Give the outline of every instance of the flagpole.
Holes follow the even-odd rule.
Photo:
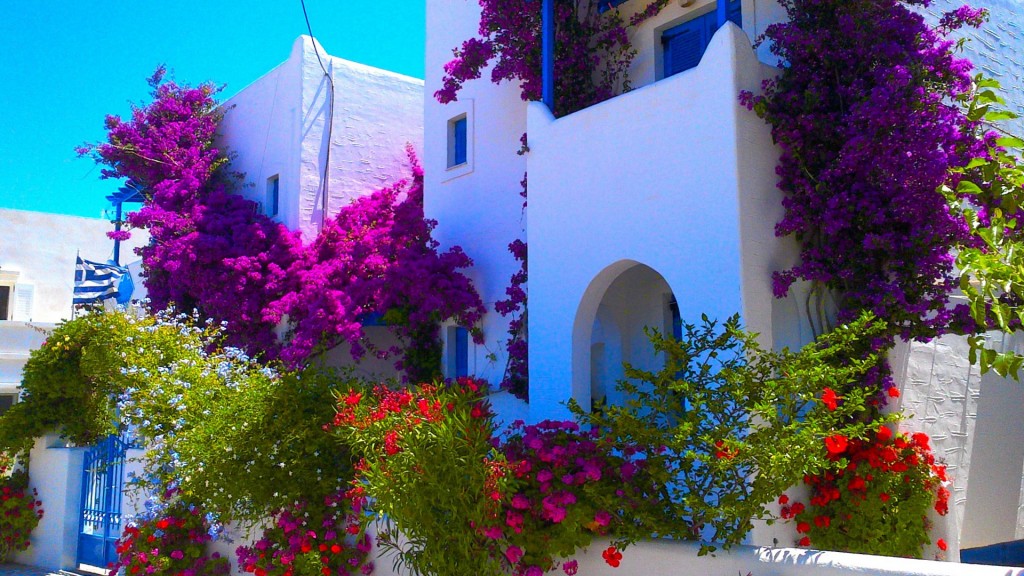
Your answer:
[[[75,277],[73,277],[72,296],[72,302],[71,319],[74,320],[76,316],[75,312],[74,295],[75,294],[74,290],[76,282],[77,276],[77,266],[80,259],[80,250],[76,249],[75,272]]]

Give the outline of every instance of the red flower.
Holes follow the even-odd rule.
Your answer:
[[[917,432],[912,435],[912,440],[915,445],[921,448],[925,449],[929,449],[929,436],[922,432]]]
[[[810,541],[809,537],[805,536],[799,540],[798,545],[799,546],[803,546],[805,547],[810,546]]]
[[[892,438],[892,430],[884,425],[880,425],[878,430],[876,433],[876,437],[879,442],[886,442]]]
[[[619,567],[622,558],[622,554],[614,547],[609,547],[603,551],[602,556],[605,561],[610,567]]]
[[[822,395],[821,400],[830,411],[836,410],[840,397],[830,388],[826,387]]]
[[[887,493],[882,492],[879,497],[882,502],[886,502],[890,500],[890,495]]]
[[[725,459],[729,460],[735,457],[738,453],[738,449],[726,447],[724,441],[720,440],[715,442],[715,446],[718,450],[716,452],[716,459]]]
[[[898,388],[895,386],[891,386],[887,391],[888,396],[893,398],[897,398],[900,396],[900,392]]]
[[[848,490],[863,490],[865,487],[865,482],[863,478],[855,475],[850,481],[848,484]]]
[[[831,456],[836,456],[843,453],[848,448],[848,440],[845,436],[838,434],[833,435],[825,438],[824,442],[827,450]]]
[[[937,546],[940,550],[945,551],[948,549],[947,543],[941,538],[937,540]]]
[[[799,522],[797,525],[797,531],[800,533],[806,533],[810,531],[810,524],[806,522]]]
[[[780,496],[778,500],[779,504],[784,505],[788,503],[789,499],[788,495],[784,494]]]

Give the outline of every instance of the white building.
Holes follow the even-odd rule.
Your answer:
[[[230,170],[245,174],[242,195],[259,203],[265,214],[302,233],[305,242],[314,240],[325,218],[330,218],[355,198],[392,184],[395,179],[409,174],[405,145],[411,145],[419,154],[423,148],[423,81],[328,55],[319,43],[307,36],[300,36],[294,43],[288,59],[226,101],[218,141],[232,156]]]
[[[629,74],[636,90],[556,120],[544,104],[522,102],[517,85],[468,81],[453,104],[441,105],[434,98],[453,47],[476,34],[480,8],[471,0],[427,0],[426,78],[424,82],[331,57],[314,40],[300,36],[286,61],[227,101],[219,141],[233,154],[232,169],[246,174],[243,195],[260,203],[262,211],[312,240],[325,220],[350,201],[408,173],[404,149],[408,142],[420,153],[425,171],[425,215],[440,222],[434,233],[444,248],[460,244],[476,263],[469,273],[490,312],[483,321],[485,343],[466,345],[465,370],[497,385],[505,371],[508,320],[493,312],[518,265],[505,247],[517,238],[529,241],[529,333],[531,384],[529,405],[500,392],[492,397],[503,419],[565,417],[564,401],[571,397],[585,405],[612,392],[623,362],[652,368],[658,361],[642,333],[646,325],[670,332],[675,314],[692,321],[702,314],[721,319],[740,312],[748,329],[759,333],[765,347],[801,346],[813,337],[798,309],[799,294],[780,301],[771,296],[771,273],[796,261],[796,244],[773,236],[782,210],[774,172],[777,155],[767,125],[737,104],[740,90],[758,90],[762,79],[774,75],[766,50],[753,51],[750,41],[785,14],[774,0],[742,0],[738,5],[740,26],[729,23],[708,38],[698,66],[668,75],[661,42],[668,32],[715,12],[715,0],[676,1],[632,32],[638,55]],[[958,540],[966,547],[1023,538],[1024,428],[1016,422],[1024,407],[1024,387],[987,375],[983,380],[965,362],[962,339],[948,338],[930,345],[902,346],[892,356],[903,391],[902,407],[915,417],[908,424],[929,433],[954,478],[952,513],[945,533],[955,559]],[[737,553],[746,563],[690,566],[710,572],[748,571],[751,562],[762,562],[768,573],[846,574],[867,569],[897,574],[968,573],[927,563],[826,554],[809,559],[799,550],[747,551]],[[77,494],[67,480],[63,508],[48,504],[48,515],[32,549],[21,561],[52,567],[73,568]],[[641,545],[651,573],[679,569],[680,547],[670,542]],[[785,529],[758,528],[749,539],[754,545],[790,544],[795,538]],[[523,213],[520,180],[529,174],[530,207]],[[581,565],[590,573],[611,573],[591,556]],[[645,0],[625,0],[618,8],[627,14],[642,8]],[[1002,33],[1020,25],[1013,12],[998,24]],[[450,339],[444,352],[450,359],[463,351]],[[0,244],[0,290],[8,270]],[[529,134],[529,153],[517,155],[523,133]],[[1001,70],[1018,70],[1009,53]],[[26,275],[7,284],[40,283]],[[76,466],[73,456],[63,464],[68,471]],[[1006,37],[1024,49],[1019,35]],[[1008,81],[1024,76],[1005,71]]]
[[[737,103],[740,90],[759,91],[761,79],[775,75],[767,48],[751,49],[751,41],[786,14],[774,0],[741,0],[729,12],[742,26],[727,24],[709,39],[699,65],[674,75],[665,53],[672,31],[714,15],[716,1],[674,2],[630,33],[638,54],[629,73],[635,90],[556,120],[543,103],[521,101],[517,84],[491,84],[488,70],[462,87],[456,102],[441,106],[432,95],[442,87],[443,64],[451,59],[451,49],[476,34],[479,14],[477,3],[428,0],[425,129],[426,214],[440,222],[435,234],[444,246],[460,245],[475,259],[474,280],[488,306],[501,298],[517,265],[504,247],[514,238],[529,240],[529,406],[497,395],[499,410],[508,418],[526,414],[531,421],[567,415],[562,403],[571,396],[586,407],[593,399],[611,394],[623,360],[644,368],[658,362],[641,330],[648,325],[670,334],[674,303],[683,320],[697,321],[702,313],[721,320],[739,311],[747,329],[760,334],[763,346],[798,347],[812,340],[812,332],[799,310],[800,292],[780,301],[771,295],[771,272],[791,266],[797,257],[796,244],[775,238],[773,227],[783,215],[774,172],[777,156],[767,125]],[[1024,425],[1024,387],[991,374],[982,377],[967,363],[964,339],[948,337],[930,344],[901,345],[893,354],[894,372],[904,392],[899,404],[910,417],[905,426],[928,432],[953,477],[951,512],[944,533],[955,559],[958,541],[967,548],[1024,538]],[[1023,111],[1024,13],[1013,0],[992,0],[992,21],[974,36],[966,51],[984,73],[1003,81],[1011,109]],[[484,321],[485,345],[471,347],[469,371],[495,382],[502,380],[506,320],[492,312]],[[465,158],[452,163],[453,126],[466,120]],[[786,531],[758,529],[750,537],[753,544],[794,541]],[[647,5],[641,0],[614,2],[626,17]],[[943,0],[926,9],[931,19],[961,3]],[[521,214],[520,181],[526,173],[529,181],[529,207]],[[517,155],[520,135],[528,134],[529,153]]]

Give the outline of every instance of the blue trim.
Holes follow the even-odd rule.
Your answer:
[[[78,542],[77,563],[106,568],[118,558],[114,547],[121,534],[121,512],[124,460],[129,445],[116,435],[112,435],[88,450],[85,455],[83,465],[82,491]]]
[[[468,138],[467,130],[468,122],[466,117],[462,117],[454,122],[453,131],[453,167],[467,162]]]
[[[270,191],[268,201],[270,205],[268,208],[268,216],[277,216],[279,212],[279,176],[276,175],[270,178]]]
[[[960,558],[962,563],[1017,567],[1024,566],[1024,539],[1015,541],[1005,542],[977,548],[964,549],[960,551]]]
[[[553,113],[554,109],[555,99],[554,84],[555,80],[554,65],[555,35],[554,6],[554,0],[542,0],[542,100]]]
[[[462,327],[457,327],[455,331],[455,377],[461,377],[468,376],[468,330]]]
[[[387,326],[386,322],[384,320],[384,314],[380,312],[374,312],[363,315],[360,320],[363,327],[374,326]]]
[[[696,17],[664,31],[662,35],[663,53],[663,78],[697,67],[712,38],[725,21],[730,21],[742,26],[742,8],[740,0],[733,0],[729,2],[719,2],[715,11]]]

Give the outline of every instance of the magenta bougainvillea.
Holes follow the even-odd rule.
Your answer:
[[[629,88],[628,70],[636,53],[629,40],[628,30],[655,15],[668,4],[668,0],[655,0],[627,20],[616,10],[599,12],[599,2],[580,2],[573,0],[555,0],[555,116],[562,116],[607,99]],[[541,2],[530,0],[480,0],[481,12],[478,37],[470,38],[453,50],[455,57],[444,66],[443,88],[434,93],[437,100],[446,103],[456,100],[458,92],[466,81],[480,78],[484,69],[492,62],[491,79],[495,84],[505,80],[519,82],[522,100],[541,100]]]
[[[365,351],[362,321],[369,314],[380,314],[405,344],[399,366],[416,379],[433,375],[439,366],[439,323],[450,319],[473,330],[474,338],[482,338],[475,326],[485,310],[469,279],[458,271],[471,265],[471,260],[457,247],[440,254],[430,234],[434,224],[422,217],[422,171],[410,150],[413,178],[376,192],[343,208],[310,245],[304,245],[299,234],[258,212],[254,203],[233,192],[238,180],[226,172],[227,155],[212,144],[222,112],[215,99],[218,89],[210,83],[191,88],[165,79],[162,67],[151,77],[152,103],[134,107],[129,121],[113,116],[107,118],[108,142],[80,148],[82,154],[92,153],[104,165],[103,178],[129,178],[142,188],[146,199],[140,210],[127,216],[130,226],[148,229],[153,242],[141,249],[148,292],[154,308],[163,309],[173,303],[180,309],[197,308],[214,320],[227,322],[228,342],[269,358],[280,357],[295,366],[309,356],[344,341],[350,343],[353,356],[358,359]],[[274,330],[288,316],[289,339],[279,343]]]
[[[458,246],[440,254],[430,232],[436,223],[423,217],[423,173],[410,147],[409,155],[413,173],[411,181],[404,180],[359,199],[342,209],[294,264],[289,275],[295,279],[297,288],[271,304],[269,317],[276,322],[287,313],[295,332],[282,354],[287,361],[298,362],[313,352],[344,342],[351,343],[353,357],[364,354],[362,320],[369,314],[385,312],[384,320],[408,343],[402,351],[402,366],[413,379],[428,379],[438,374],[439,365],[423,370],[439,360],[439,323],[449,318],[464,326],[475,327],[485,310],[469,279],[458,271],[471,265],[472,261]],[[478,329],[472,329],[473,337],[479,341],[482,336]]]

